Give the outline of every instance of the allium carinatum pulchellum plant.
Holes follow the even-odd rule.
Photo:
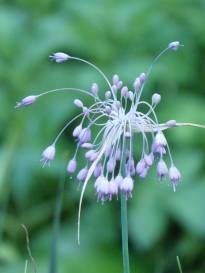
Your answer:
[[[132,91],[125,86],[118,75],[114,75],[111,83],[99,68],[93,64],[85,60],[60,52],[52,54],[50,58],[57,63],[69,62],[73,60],[85,63],[99,72],[104,79],[107,85],[107,89],[103,94],[99,94],[99,88],[97,83],[93,83],[90,90],[86,90],[75,88],[64,88],[47,91],[41,94],[28,96],[21,101],[17,103],[16,108],[31,105],[43,96],[56,92],[67,91],[76,93],[76,98],[74,103],[80,112],[71,120],[67,122],[51,144],[43,151],[41,160],[44,166],[49,165],[52,160],[54,160],[56,151],[56,145],[59,139],[64,132],[74,121],[78,120],[79,124],[72,133],[76,141],[77,146],[74,154],[68,163],[67,168],[68,175],[76,173],[76,179],[82,183],[82,190],[80,199],[78,221],[78,241],[79,239],[80,215],[82,200],[86,186],[92,175],[95,179],[94,186],[98,200],[103,203],[111,200],[115,197],[121,196],[121,213],[122,235],[123,259],[124,272],[129,272],[127,227],[127,199],[132,196],[135,180],[137,176],[144,179],[155,161],[156,161],[156,172],[160,181],[168,177],[175,193],[178,184],[181,178],[181,174],[179,170],[175,165],[171,153],[164,131],[172,127],[185,126],[205,127],[202,125],[187,123],[179,123],[174,120],[170,120],[164,123],[159,123],[155,110],[161,99],[160,93],[153,93],[150,103],[141,99],[144,87],[149,77],[154,64],[163,54],[170,50],[175,51],[182,46],[178,41],[170,43],[154,60],[146,73],[141,73],[134,81]],[[79,171],[77,157],[80,149],[85,151],[85,155],[86,165]],[[133,152],[133,146],[136,145],[138,138],[142,138],[141,156],[137,159]],[[91,106],[86,105],[80,100],[77,97],[78,92],[90,97],[94,100]],[[95,136],[92,135],[92,128],[96,126],[98,130]],[[147,110],[144,112],[141,111],[142,108]],[[168,158],[165,163],[164,157]]]

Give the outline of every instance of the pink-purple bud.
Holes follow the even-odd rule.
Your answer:
[[[119,81],[119,77],[116,73],[113,77],[113,84],[116,85],[117,85]]]
[[[155,137],[155,144],[158,146],[166,146],[167,144],[166,138],[165,137],[163,133],[162,132],[158,132]]]
[[[121,96],[124,97],[127,95],[128,91],[128,87],[127,86],[123,86],[121,90]]]
[[[137,164],[136,169],[136,173],[139,175],[143,172],[146,167],[146,163],[144,159],[141,159]]]
[[[50,163],[55,157],[55,146],[53,145],[48,146],[44,151],[43,151],[41,160],[43,163],[43,168],[46,165],[50,165]]]
[[[119,161],[121,158],[121,150],[118,148],[116,151],[115,156],[115,160]]]
[[[121,184],[121,189],[120,187],[121,191],[122,191],[128,196],[130,196],[133,190],[134,185],[133,183],[133,179],[129,176],[128,176],[124,178]]]
[[[87,115],[91,112],[90,111],[87,107],[83,106],[83,112],[85,116],[89,116]]]
[[[51,59],[57,63],[61,63],[65,62],[70,58],[72,58],[67,54],[62,52],[59,52],[55,53],[53,55],[49,56]]]
[[[143,179],[147,176],[149,169],[149,168],[147,165],[139,175],[139,177]]]
[[[107,199],[109,192],[109,184],[108,180],[104,177],[103,176],[99,176],[95,183],[95,186],[98,198],[100,200],[103,202]]]
[[[132,102],[134,98],[134,95],[132,91],[129,91],[128,93],[128,97]]]
[[[93,144],[89,143],[83,143],[81,146],[82,148],[89,149],[93,148]]]
[[[81,100],[77,99],[76,100],[75,98],[74,103],[77,107],[82,108],[83,106],[83,102]]]
[[[30,95],[32,96],[28,96],[23,99],[22,100],[21,102],[17,102],[15,108],[18,108],[30,105],[32,104],[37,100],[38,96]]]
[[[110,106],[105,106],[105,112],[109,115],[111,112],[112,111]]]
[[[152,166],[152,165],[154,161],[154,157],[153,153],[148,154],[150,155],[145,154],[144,159],[145,162],[147,166],[150,166],[148,167]]]
[[[157,174],[161,180],[163,178],[167,175],[168,172],[168,169],[166,163],[165,164],[164,160],[160,159],[160,160],[157,165]]]
[[[177,126],[176,125],[176,120],[170,120],[166,122],[166,124],[169,128]]]
[[[81,124],[76,127],[75,128],[73,131],[73,136],[75,137],[79,137],[80,134],[82,130],[82,125]]]
[[[107,171],[111,173],[113,172],[116,164],[115,160],[112,158],[110,158],[107,163]]]
[[[87,167],[86,167],[82,169],[81,169],[78,174],[77,177],[78,180],[83,181],[86,179],[88,171]]]
[[[91,91],[94,95],[98,95],[97,94],[99,90],[98,84],[97,83],[93,83],[91,87]]]
[[[181,46],[182,46],[179,41],[175,41],[170,43],[169,42],[168,48],[175,51]]]
[[[146,74],[145,73],[141,73],[139,77],[141,84],[141,85],[144,84],[144,83],[146,79]]]
[[[82,129],[82,130],[79,136],[79,138],[80,142],[83,143],[90,142],[91,138],[91,133],[90,129],[86,128]]]
[[[152,95],[152,103],[153,105],[157,105],[161,100],[161,95],[160,95],[157,93],[156,93]]]
[[[74,173],[76,171],[77,163],[75,159],[74,158],[72,159],[68,162],[67,168],[67,172],[70,173]]]
[[[102,166],[99,162],[99,165],[98,163],[94,170],[94,175],[96,178],[100,176],[102,173]]]
[[[110,183],[109,181],[109,199],[111,200],[112,199],[112,195],[117,195],[118,193],[118,185],[114,179],[111,179]]]
[[[85,158],[89,159],[92,155],[96,153],[95,150],[90,150],[85,153]]]
[[[174,192],[176,191],[176,186],[179,181],[181,178],[181,174],[179,170],[178,170],[174,165],[170,167],[169,170],[169,177],[171,181],[173,186]]]
[[[133,85],[134,89],[136,92],[140,90],[138,89],[140,89],[142,84],[141,83],[140,78],[136,78],[136,80],[135,80]]]
[[[119,189],[121,189],[121,185],[123,181],[123,176],[122,178],[121,174],[119,174],[115,177],[115,181],[118,186]]]

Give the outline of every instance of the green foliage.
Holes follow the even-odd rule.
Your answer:
[[[72,62],[68,64],[59,65],[49,62],[48,55],[56,51],[63,51],[93,61],[110,77],[117,72],[130,87],[135,77],[147,68],[155,54],[165,47],[170,41],[179,40],[186,46],[176,53],[172,52],[162,58],[155,68],[143,95],[147,98],[155,91],[162,93],[162,102],[158,109],[160,120],[174,119],[181,121],[204,122],[205,113],[204,102],[204,76],[205,28],[204,19],[205,5],[203,0],[177,0],[99,1],[47,0],[43,1],[11,0],[0,2],[0,160],[0,271],[5,273],[10,272],[23,272],[25,260],[27,259],[25,237],[20,224],[25,223],[29,231],[32,251],[40,272],[48,272],[48,265],[51,241],[52,221],[59,178],[64,171],[67,161],[72,155],[75,143],[72,139],[70,130],[64,135],[57,148],[57,158],[50,169],[41,169],[39,162],[41,151],[52,142],[53,138],[64,124],[76,114],[72,101],[76,97],[75,93],[52,95],[41,99],[38,103],[27,109],[14,110],[15,102],[29,94],[51,89],[70,86],[88,89],[93,82],[99,82],[102,93],[106,87],[102,80],[94,71],[82,64]],[[176,164],[183,174],[182,182],[175,195],[165,182],[158,182],[154,170],[145,181],[137,181],[133,198],[129,200],[129,235],[131,250],[131,272],[177,272],[176,255],[180,257],[184,272],[201,273],[205,271],[204,254],[205,230],[204,214],[205,206],[205,169],[204,160],[205,140],[203,130],[190,128],[176,128],[167,134]],[[76,233],[77,209],[79,198],[75,178],[66,181],[59,239],[59,272],[121,272],[119,204],[117,201],[102,206],[96,202],[92,185],[88,189],[83,207],[81,247],[76,246]],[[84,165],[82,156],[79,165]]]

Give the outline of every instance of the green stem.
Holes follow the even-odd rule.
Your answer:
[[[121,230],[122,244],[122,248],[123,266],[123,273],[128,273],[130,272],[129,265],[129,258],[128,239],[128,230],[127,211],[127,197],[125,193],[123,192],[121,192],[121,198],[120,196],[121,202]],[[123,144],[123,148],[122,155],[123,156],[121,166],[121,173],[124,178],[126,175],[126,154],[127,142],[126,140]]]
[[[127,214],[127,198],[126,196],[122,191],[121,196],[121,227],[122,243],[122,247],[123,265],[123,273],[128,273],[130,272],[129,265],[129,257],[128,240],[128,231]]]

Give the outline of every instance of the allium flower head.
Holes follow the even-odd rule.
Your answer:
[[[88,91],[83,89],[73,88],[64,88],[52,90],[42,93],[37,96],[31,96],[23,99],[16,107],[32,104],[37,98],[54,92],[71,91],[82,93],[93,99],[93,104],[89,106],[77,98],[73,101],[79,112],[72,120],[68,121],[64,127],[57,136],[52,145],[45,149],[42,155],[42,159],[45,165],[54,159],[55,153],[55,146],[60,137],[73,121],[78,122],[72,134],[76,141],[77,145],[76,150],[67,166],[68,173],[73,173],[78,172],[77,179],[83,183],[79,208],[79,220],[82,201],[86,186],[92,175],[95,180],[94,186],[98,200],[104,202],[117,195],[119,191],[125,193],[127,198],[131,196],[134,188],[135,177],[145,178],[150,170],[155,165],[152,163],[157,162],[157,174],[160,179],[165,178],[167,173],[174,190],[174,192],[181,177],[179,170],[174,165],[167,139],[164,132],[167,129],[179,126],[190,126],[205,127],[196,124],[188,123],[178,123],[174,120],[170,120],[164,123],[159,123],[156,112],[156,108],[161,100],[161,95],[153,92],[150,102],[145,101],[141,99],[145,85],[148,80],[154,64],[163,54],[170,50],[176,50],[182,45],[177,41],[171,43],[156,57],[146,73],[142,73],[135,78],[132,85],[134,90],[129,90],[127,86],[123,84],[119,76],[115,74],[110,82],[103,72],[95,65],[83,59],[77,58],[61,52],[53,54],[51,57],[55,62],[60,63],[73,60],[83,62],[95,69],[103,78],[108,87],[102,93],[97,83],[93,83]],[[83,150],[85,157],[86,167],[77,171],[77,159],[79,150]],[[133,151],[133,146],[137,144],[139,137],[142,139],[141,157],[137,158]],[[96,135],[91,134],[93,127],[99,128]],[[168,168],[164,160],[165,155],[167,158]]]

